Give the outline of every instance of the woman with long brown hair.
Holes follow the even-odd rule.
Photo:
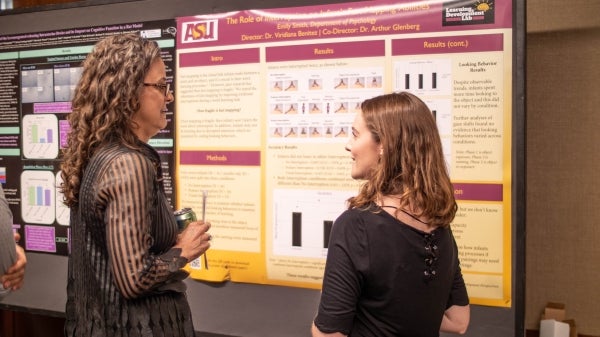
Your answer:
[[[449,226],[458,210],[444,159],[441,142],[435,120],[424,102],[410,93],[403,92],[383,95],[364,101],[354,120],[351,137],[346,147],[353,159],[351,178],[365,180],[358,194],[348,200],[348,209],[335,221],[330,238],[320,304],[312,329],[313,336],[438,337],[440,331],[459,333],[465,333],[469,320],[469,302],[459,263],[457,246]]]

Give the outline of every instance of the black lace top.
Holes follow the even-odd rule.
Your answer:
[[[150,146],[140,143],[142,150],[134,150],[115,144],[99,150],[92,158],[82,177],[78,206],[71,209],[71,252],[69,257],[65,332],[67,336],[128,336],[194,336],[191,314],[185,295],[185,286],[182,281],[188,274],[180,269],[187,262],[180,255],[180,251],[172,248],[176,241],[178,230],[172,211],[163,190],[159,155]]]

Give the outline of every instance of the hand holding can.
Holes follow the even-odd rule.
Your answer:
[[[185,258],[190,262],[196,259],[206,252],[210,247],[211,236],[208,231],[212,225],[208,222],[204,222],[195,220],[197,221],[187,221],[189,222],[183,231],[179,234],[177,242],[174,247],[181,249],[181,256]]]
[[[210,242],[212,239],[212,235],[207,232],[210,227],[210,223],[205,223],[205,214],[207,193],[203,190],[202,211],[202,216],[201,221],[196,221],[198,220],[194,211],[190,208],[185,208],[178,210],[174,213],[180,233],[183,233],[191,223],[196,222],[209,226],[205,230],[198,233],[195,229],[193,230],[194,234],[184,234],[186,237],[181,239],[182,242],[178,242],[178,246],[181,243],[182,255],[184,255],[183,249],[186,248],[188,241],[193,242],[199,240],[199,244],[197,244],[195,248],[202,249],[205,245],[204,254],[204,264],[206,269],[209,269],[208,265],[207,256],[205,252],[210,246]],[[191,236],[191,240],[188,240],[188,236]],[[187,250],[186,251],[185,255],[188,255]]]

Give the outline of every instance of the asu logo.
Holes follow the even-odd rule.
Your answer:
[[[211,20],[209,21],[186,22],[183,25],[182,43],[202,42],[207,41],[214,41],[218,39],[218,20]]]

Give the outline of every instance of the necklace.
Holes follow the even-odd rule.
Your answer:
[[[400,211],[407,215],[413,219],[425,225],[429,226],[430,224],[419,219],[419,218],[403,209],[404,208],[399,208],[395,206],[389,205],[383,205],[379,207],[385,207],[395,209]]]

